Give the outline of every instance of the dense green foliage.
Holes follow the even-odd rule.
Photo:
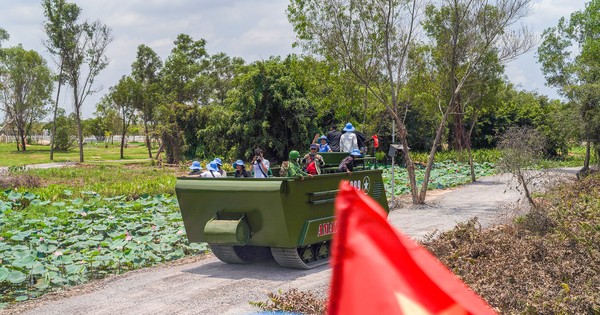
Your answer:
[[[25,50],[22,46],[18,46],[9,48],[1,49],[0,58],[0,109],[4,112],[6,121],[9,123],[18,136],[19,146],[19,150],[26,150],[26,139],[29,135],[32,126],[32,122],[41,120],[46,115],[48,102],[52,89],[52,82],[50,70],[47,65],[45,60],[36,52],[32,50]]]
[[[556,26],[544,30],[543,40],[538,50],[538,58],[540,62],[548,84],[558,88],[560,93],[572,100],[573,106],[579,113],[577,131],[580,138],[596,145],[596,154],[600,154],[600,40],[597,35],[600,31],[600,0],[590,0],[586,5],[584,10],[572,13],[569,20],[561,18]],[[587,168],[589,160],[586,160],[585,168]],[[588,159],[590,154],[588,149]]]

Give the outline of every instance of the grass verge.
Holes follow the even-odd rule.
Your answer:
[[[28,145],[25,151],[17,151],[15,144],[0,144],[0,155],[2,158],[0,161],[0,166],[10,167],[28,164],[38,164],[56,162],[70,162],[79,161],[79,152],[77,148],[66,152],[62,151],[55,151],[53,161],[49,160],[50,148],[48,145]],[[148,159],[148,154],[147,149],[143,143],[135,142],[130,142],[124,150],[125,159],[120,159],[120,144],[110,144],[106,146],[102,144],[93,145],[89,144],[84,145],[84,158],[86,162],[118,160],[127,160]],[[158,149],[154,147],[154,153]]]

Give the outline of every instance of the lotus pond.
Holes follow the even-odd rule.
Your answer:
[[[126,196],[103,197],[93,192],[84,192],[82,197],[69,199],[70,191],[64,191],[65,198],[60,201],[43,200],[37,194],[8,191],[0,192],[0,308],[13,301],[22,301],[39,296],[52,289],[64,286],[75,285],[111,274],[116,274],[161,262],[178,259],[191,254],[197,254],[206,250],[205,245],[188,243],[175,196],[165,195],[143,196],[133,201],[127,201]],[[36,219],[28,219],[25,211],[32,211],[37,207],[49,207],[54,215]]]
[[[443,189],[460,185],[471,182],[470,171],[470,166],[466,163],[457,163],[449,160],[433,164],[428,186],[428,190],[437,189]],[[394,190],[396,195],[401,194],[406,194],[410,193],[410,189],[408,181],[408,173],[406,168],[395,166],[395,181]],[[494,163],[485,162],[483,163],[474,163],[474,168],[476,177],[488,176],[496,173]],[[391,197],[392,190],[391,185],[392,181],[391,170],[389,166],[384,169],[383,175],[383,180],[385,184],[386,194]],[[416,172],[417,184],[419,188],[423,181],[425,170],[426,169],[417,163]]]
[[[51,170],[29,172],[34,176],[42,176],[49,172],[55,180],[62,181],[60,185],[53,184],[28,190],[22,187],[15,190],[0,191],[0,308],[12,302],[34,298],[54,289],[80,284],[87,281],[201,253],[207,250],[205,244],[188,244],[176,197],[167,193],[140,194],[140,188],[155,192],[161,190],[137,183],[142,181],[174,186],[174,176],[160,172],[144,172],[134,177],[135,168],[130,175],[122,174],[116,177],[131,179],[127,181],[114,181],[115,170],[112,166],[81,169]],[[446,188],[470,182],[470,170],[468,164],[446,161],[433,165],[429,189]],[[93,179],[85,180],[86,183],[94,183],[103,178],[103,173],[110,173],[112,179],[99,186],[104,195],[91,191],[95,186],[73,186],[72,190],[68,189],[60,174],[70,178],[81,178],[80,170],[86,174],[95,174]],[[395,167],[395,194],[409,193],[406,168]],[[478,177],[494,174],[494,165],[490,163],[475,163],[475,170]],[[387,195],[391,196],[391,168],[387,167],[383,174]],[[425,169],[418,168],[417,177],[420,185]],[[123,194],[115,196],[115,192]]]

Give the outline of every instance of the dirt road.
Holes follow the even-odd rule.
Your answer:
[[[145,269],[77,287],[60,295],[49,295],[39,300],[24,303],[15,308],[0,313],[49,314],[248,314],[259,311],[248,301],[265,301],[267,292],[292,288],[303,290],[315,290],[326,297],[331,271],[327,265],[308,271],[284,269],[279,267],[272,261],[265,261],[243,266],[222,263],[211,255],[195,258],[173,265]],[[406,205],[390,212],[389,221],[400,230],[414,238],[422,238],[435,232],[451,229],[458,222],[464,222],[474,216],[478,217],[483,226],[488,226],[503,216],[502,206],[517,201],[520,197],[518,192],[507,187],[508,176],[493,176],[480,179],[475,183],[451,190],[432,192],[425,206]]]

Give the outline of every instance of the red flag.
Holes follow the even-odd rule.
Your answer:
[[[340,190],[335,203],[337,233],[333,239],[331,263],[333,267],[333,271],[328,310],[328,314],[362,314],[407,314],[411,315],[432,314],[496,314],[487,303],[472,291],[439,261],[425,249],[403,234],[395,230],[387,221],[385,212],[378,203],[360,191],[350,186],[345,180],[340,185]]]

